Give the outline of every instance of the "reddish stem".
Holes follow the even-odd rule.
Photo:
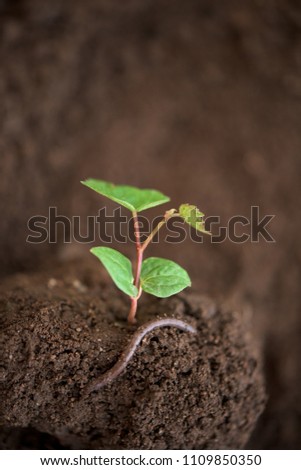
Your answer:
[[[137,306],[137,298],[131,298],[131,305],[130,310],[128,316],[128,322],[132,324],[136,323],[135,314],[136,316]]]
[[[135,314],[136,316],[138,298],[139,298],[141,293],[140,284],[140,277],[143,258],[143,251],[141,245],[140,234],[139,219],[138,221],[137,211],[133,212],[134,228],[135,239],[137,256],[136,265],[135,271],[134,284],[138,290],[138,294],[137,297],[131,299],[131,306],[130,311],[128,315],[128,323],[136,323]]]
[[[128,322],[133,324],[137,322],[135,318],[137,309],[137,303],[141,293],[140,278],[143,259],[143,254],[148,245],[152,240],[156,234],[160,229],[171,217],[178,215],[175,209],[171,209],[165,213],[163,218],[149,235],[142,245],[141,240],[139,222],[137,212],[133,210],[134,229],[136,248],[137,256],[135,272],[134,280],[134,284],[138,291],[138,296],[131,298],[131,305],[130,310],[128,316]]]

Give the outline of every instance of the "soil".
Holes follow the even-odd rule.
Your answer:
[[[172,244],[150,245],[150,254],[175,259],[189,271],[195,291],[209,295],[216,300],[232,298],[253,312],[256,338],[263,344],[264,366],[269,400],[248,446],[260,449],[301,449],[301,336],[300,203],[301,147],[300,117],[301,113],[301,5],[298,0],[227,0],[223,2],[191,0],[120,1],[116,0],[59,0],[0,0],[0,156],[0,273],[3,290],[8,274],[41,270],[51,273],[46,266],[84,254],[86,264],[89,258],[88,245],[81,243],[63,243],[62,230],[58,231],[57,243],[28,244],[27,220],[35,214],[47,216],[49,206],[57,206],[59,215],[79,215],[83,221],[104,206],[104,201],[80,187],[79,181],[87,177],[159,189],[171,197],[173,207],[185,201],[197,204],[206,215],[219,215],[223,226],[234,215],[250,216],[250,206],[259,205],[261,214],[275,214],[269,228],[276,242],[268,245],[262,238],[257,242],[212,244],[207,239],[201,246],[186,240],[179,249]],[[4,443],[26,448],[30,445],[53,446],[53,440],[31,428],[18,428],[17,432],[7,430],[0,433]],[[132,255],[133,247],[129,244],[122,247],[122,251]],[[149,218],[159,212],[148,211]],[[12,288],[10,280],[7,286],[8,293]],[[98,240],[91,245],[104,244]]]
[[[69,448],[124,449],[193,449],[242,448],[246,443],[266,401],[258,345],[251,336],[250,319],[247,313],[234,311],[192,292],[183,293],[170,299],[145,298],[139,309],[138,325],[158,317],[176,317],[197,328],[197,336],[174,328],[158,328],[147,334],[131,360],[124,374],[98,391],[85,396],[84,389],[95,378],[113,366],[136,329],[125,322],[129,302],[101,278],[99,271],[83,267],[83,263],[77,263],[37,275],[16,276],[6,281],[3,295],[0,299],[3,343],[1,349],[1,393],[0,422],[6,429],[2,443],[3,447],[20,446],[20,428],[28,428],[43,433],[44,439],[38,445],[45,449],[45,435],[52,436],[52,441]]]

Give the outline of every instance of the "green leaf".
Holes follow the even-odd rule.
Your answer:
[[[119,289],[131,297],[136,297],[138,293],[138,289],[134,286],[133,281],[132,266],[130,260],[122,254],[116,250],[108,247],[93,247],[90,251],[101,261],[115,283]]]
[[[179,214],[184,220],[184,221],[197,230],[203,233],[210,234],[212,234],[210,232],[205,230],[205,224],[203,219],[204,215],[195,205],[186,204],[182,204],[179,208]]]
[[[81,181],[81,183],[100,194],[118,203],[133,212],[137,212],[166,203],[171,199],[158,191],[150,189],[140,189],[135,187],[122,185],[115,185],[111,183],[95,179],[89,179],[85,181]]]
[[[150,257],[143,261],[140,280],[142,289],[146,292],[161,298],[168,297],[181,291],[185,288],[191,285],[191,281],[187,272],[180,266],[174,262],[166,259],[154,257]]]

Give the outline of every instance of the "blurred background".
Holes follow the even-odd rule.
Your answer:
[[[229,241],[215,245],[208,239],[201,245],[187,241],[181,245],[163,245],[155,248],[157,254],[172,258],[189,269],[195,290],[224,299],[234,298],[247,304],[253,313],[256,332],[263,345],[269,402],[249,446],[260,449],[301,448],[301,300],[300,249],[301,107],[301,3],[297,0],[227,0],[223,2],[211,0],[127,0],[0,0],[0,222],[1,276],[42,268],[50,260],[57,262],[81,255],[89,257],[87,246],[55,244],[30,245],[26,243],[28,219],[34,215],[48,215],[48,206],[56,206],[60,215],[95,215],[105,202],[81,186],[79,181],[90,176],[115,182],[159,189],[171,197],[173,207],[182,202],[196,203],[207,215],[219,215],[224,224],[234,215],[250,216],[250,206],[259,205],[261,215],[275,214],[269,228],[277,243],[270,244],[265,242],[236,244]],[[155,210],[149,212],[150,218],[159,212]]]

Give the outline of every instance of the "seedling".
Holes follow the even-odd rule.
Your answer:
[[[187,271],[173,261],[162,258],[154,257],[144,258],[145,250],[159,230],[173,217],[180,217],[199,232],[210,234],[205,228],[203,219],[204,215],[196,206],[188,204],[181,204],[178,210],[174,209],[167,210],[158,224],[142,243],[138,215],[142,211],[169,202],[170,198],[158,191],[150,189],[140,189],[132,186],[118,185],[95,179],[90,179],[81,182],[89,188],[119,204],[131,211],[134,223],[134,227],[136,250],[136,262],[134,268],[134,275],[131,261],[119,251],[109,247],[95,247],[90,250],[102,263],[119,289],[130,297],[131,303],[128,320],[131,324],[136,322],[137,303],[143,291],[161,298],[166,298],[179,292],[192,284]]]

